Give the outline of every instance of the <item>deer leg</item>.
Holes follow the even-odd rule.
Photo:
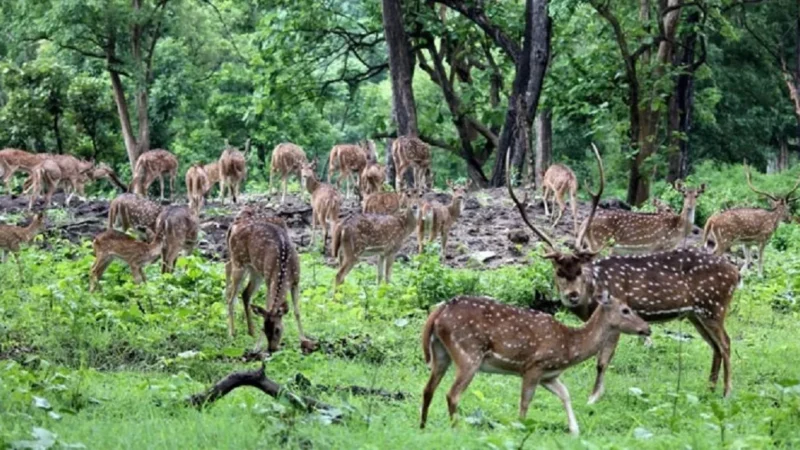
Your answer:
[[[553,209],[555,213],[556,201],[558,205],[558,212],[552,224],[552,227],[555,227],[560,221],[566,208],[566,204],[563,197],[564,193],[555,192]]]
[[[300,297],[299,292],[299,283],[292,284],[291,292],[293,313],[297,324],[299,337],[301,342],[303,342],[308,340],[305,335],[303,330],[300,311],[299,306]]]
[[[145,277],[142,271],[142,267],[137,264],[129,264],[129,265],[134,282],[134,284],[140,284],[145,281]]]
[[[58,183],[55,183],[51,182],[50,184],[49,182],[48,190],[45,197],[45,208],[49,208],[50,207],[52,198],[58,186]]]
[[[286,197],[287,188],[288,174],[283,176],[282,181],[283,182],[282,191],[281,204],[285,203],[285,195]]]
[[[101,278],[105,271],[114,258],[109,255],[102,254],[97,256],[90,270],[90,284],[89,291],[93,292],[97,286],[98,287],[100,278]]]
[[[709,378],[709,386],[715,386],[717,382],[719,370],[721,362],[721,352],[714,341],[705,328],[700,320],[694,317],[689,317],[689,321],[693,324],[696,330],[712,349],[713,355],[711,374]]]
[[[325,254],[325,250],[328,238],[329,231],[329,227],[328,218],[323,214],[320,219],[321,226],[323,235],[321,246],[321,250],[323,255]]]
[[[252,320],[250,306],[253,295],[259,288],[263,281],[263,277],[252,272],[249,282],[242,293],[242,301],[244,309],[246,321],[248,329],[248,334],[252,337],[256,337],[256,332],[253,325]]]
[[[758,243],[758,273],[760,278],[763,278],[763,261],[764,249],[766,244],[766,240]]]
[[[180,252],[181,247],[177,245],[166,245],[162,251],[162,273],[172,273],[174,270],[175,263]]]
[[[724,387],[723,396],[728,397],[731,389],[730,374],[730,340],[724,328],[724,324],[720,321],[711,319],[701,319],[697,318],[698,322],[704,329],[707,334],[710,341],[713,342],[712,348],[715,352],[714,360],[712,363],[712,371],[710,375],[709,381],[711,389],[714,390],[718,380],[719,372],[720,358],[722,363],[724,371]]]
[[[423,391],[423,399],[420,422],[420,428],[423,429],[426,425],[429,407],[434,394],[451,363],[450,357],[446,350],[438,340],[432,339],[430,347],[432,357],[430,363],[431,372],[430,377]]]
[[[15,261],[18,268],[20,281],[24,283],[23,269],[18,255],[17,252],[11,252],[12,255]]]
[[[520,420],[525,420],[530,403],[534,396],[536,388],[540,381],[541,371],[535,369],[531,369],[524,373],[522,378],[521,393],[519,408],[519,416]]]
[[[450,230],[446,230],[443,226],[441,232],[441,258],[443,262],[446,258],[447,253],[446,248],[447,248],[448,232]]]
[[[395,259],[395,254],[393,253],[391,254],[386,256],[385,263],[385,280],[387,284],[389,284],[391,280],[392,269],[393,263]]]
[[[173,173],[170,173],[170,200],[171,202],[174,198],[175,190],[175,181],[176,175],[173,171]]]
[[[547,202],[549,191],[548,187],[544,186],[543,187],[543,203],[545,211],[545,216],[547,217],[550,215]]]
[[[480,367],[480,362],[478,359],[477,364],[471,364],[468,359],[467,355],[463,355],[461,359],[462,365],[456,365],[456,374],[454,382],[447,396],[448,409],[452,425],[455,426],[455,416],[460,397],[463,392],[469,385]]]
[[[606,370],[610,361],[613,357],[619,340],[620,335],[616,334],[615,336],[611,336],[605,343],[598,354],[596,369],[597,373],[594,387],[592,393],[589,398],[588,404],[594,404],[601,398],[604,392],[604,378]]]
[[[245,273],[244,269],[240,268],[234,268],[232,262],[228,261],[225,266],[226,276],[226,298],[228,318],[228,325],[229,337],[233,338],[235,331],[234,321],[235,311],[235,300]]]
[[[396,161],[396,170],[397,168],[395,183],[397,193],[402,190],[403,186],[403,176],[405,171],[407,167],[406,165],[401,163],[398,165]]]
[[[318,222],[318,212],[316,211],[312,211],[312,219],[311,240],[311,247],[313,248],[315,244],[316,239],[315,238],[316,234],[316,230]]]
[[[416,228],[419,254],[423,253],[424,241],[424,218],[421,217],[417,220],[417,224]]]
[[[378,257],[377,270],[377,285],[380,285],[383,278],[384,273],[385,269],[386,259],[384,255],[379,255]]]
[[[347,255],[343,249],[340,251],[340,255],[344,255],[341,259],[340,266],[335,279],[334,292],[335,294],[336,287],[343,283],[346,276],[350,272],[357,262],[357,258],[353,257],[352,259]]]
[[[561,400],[568,417],[568,422],[569,430],[572,435],[579,435],[579,428],[574,413],[572,409],[570,396],[567,387],[557,378],[555,378],[544,382],[542,384],[546,389],[554,394]]]

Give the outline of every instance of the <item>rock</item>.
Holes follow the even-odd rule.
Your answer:
[[[530,236],[523,230],[519,229],[515,229],[508,232],[508,237],[510,241],[516,244],[527,244],[530,240]]]
[[[498,257],[497,252],[487,251],[479,251],[481,252],[476,252],[470,255],[470,259],[472,259],[481,263],[485,263],[494,259]]]

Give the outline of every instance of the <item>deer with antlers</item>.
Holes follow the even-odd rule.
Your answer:
[[[185,181],[189,206],[195,216],[199,216],[204,204],[205,194],[207,192],[209,184],[208,176],[205,171],[204,166],[199,164],[195,164],[187,170],[185,177]]]
[[[95,257],[95,261],[90,270],[90,292],[94,291],[99,285],[99,281],[111,262],[118,258],[129,266],[135,284],[146,283],[146,277],[142,268],[154,261],[161,255],[163,242],[159,239],[154,239],[150,242],[139,241],[124,233],[114,230],[106,230],[97,235],[92,242]]]
[[[34,168],[50,155],[42,154],[32,153],[17,149],[7,148],[0,151],[0,175],[4,184],[5,184],[7,193],[11,193],[11,183],[13,176],[18,170],[30,174]]]
[[[385,174],[386,166],[378,163],[368,163],[361,173],[359,179],[359,195],[363,199],[374,193],[380,192],[385,180]]]
[[[196,244],[199,226],[197,219],[187,207],[174,205],[163,209],[156,220],[155,239],[160,240],[163,244],[161,249],[162,257],[162,273],[173,273],[175,262],[181,250],[184,250],[185,254],[190,254]]]
[[[741,244],[745,255],[745,262],[743,270],[751,265],[751,254],[750,247],[756,244],[758,252],[758,275],[763,277],[763,256],[764,248],[771,238],[781,221],[790,222],[791,218],[790,209],[792,202],[796,201],[798,197],[793,197],[794,192],[800,187],[800,177],[789,192],[782,196],[774,195],[758,189],[752,183],[749,166],[745,165],[745,173],[748,186],[752,191],[769,199],[772,207],[768,210],[757,208],[737,208],[717,213],[710,217],[705,224],[702,243],[716,255],[721,255],[730,249],[734,244]]]
[[[560,323],[550,315],[539,311],[507,305],[485,297],[457,297],[440,306],[429,315],[422,332],[422,345],[425,362],[431,368],[431,374],[423,393],[420,428],[425,428],[429,407],[434,393],[452,362],[456,367],[456,377],[446,398],[451,421],[455,420],[459,399],[478,371],[522,376],[522,390],[519,409],[520,420],[524,419],[537,386],[542,385],[560,399],[567,414],[569,431],[576,436],[579,432],[567,387],[558,379],[563,371],[588,359],[601,351],[608,340],[618,337],[620,333],[650,335],[650,326],[625,303],[603,291],[589,320],[581,328],[570,328]]]
[[[317,161],[315,160],[310,163],[305,163],[301,165],[301,177],[302,183],[311,195],[312,217],[311,246],[315,244],[316,231],[317,225],[321,226],[323,234],[322,246],[324,250],[328,237],[329,227],[332,228],[338,220],[342,202],[342,198],[336,188],[330,184],[321,182],[317,179],[314,171]]]
[[[599,212],[593,219],[592,223],[584,222],[585,241],[588,246],[589,250],[597,251],[613,239],[615,253],[641,254],[674,249],[680,245],[692,231],[694,223],[697,199],[705,190],[707,185],[703,184],[698,188],[692,189],[684,187],[681,181],[677,181],[673,187],[683,195],[683,207],[680,214],[660,213],[640,213],[622,210],[608,210]]]
[[[548,197],[552,192],[552,210],[554,217],[551,227],[555,227],[560,221],[566,208],[564,197],[569,192],[573,222],[573,229],[576,236],[578,232],[576,195],[578,186],[577,179],[573,171],[568,166],[561,164],[553,164],[546,170],[542,180],[543,201],[545,212],[545,216],[550,216],[550,210],[548,210]],[[556,214],[556,202],[558,205],[558,211]]]
[[[418,201],[421,196],[417,189],[408,189],[401,192],[379,192],[371,194],[365,197],[362,202],[362,212],[365,214],[394,214],[402,208]]]
[[[422,192],[426,189],[431,165],[431,154],[429,146],[419,138],[412,136],[400,136],[392,142],[391,152],[396,171],[396,177],[395,184],[397,190],[403,190],[402,182],[407,169],[412,168],[413,172],[414,185]]]
[[[175,179],[177,175],[178,161],[174,154],[162,149],[156,149],[142,153],[137,160],[131,187],[134,193],[141,195],[146,196],[150,185],[158,178],[160,186],[160,199],[164,200],[164,177],[165,173],[169,177],[170,191],[170,200],[173,199],[175,192]]]
[[[226,141],[225,148],[219,160],[219,168],[221,179],[220,187],[221,189],[221,200],[224,202],[226,188],[232,197],[233,203],[237,203],[237,199],[241,184],[244,180],[247,174],[246,159],[245,157],[249,151],[250,145],[250,139],[246,140],[244,152],[240,152],[236,147],[230,147]]]
[[[282,181],[282,191],[281,204],[285,203],[285,199],[287,188],[287,180],[290,175],[295,174],[299,176],[301,167],[307,160],[305,153],[301,147],[291,143],[281,143],[274,148],[272,155],[270,168],[269,191],[272,192],[272,182],[275,171],[280,174]]]
[[[659,322],[687,318],[713,350],[712,367],[709,382],[712,389],[716,387],[721,363],[724,369],[724,396],[730,395],[730,340],[724,326],[725,318],[739,280],[738,269],[726,260],[691,248],[680,249],[645,255],[613,256],[597,260],[598,252],[586,250],[582,244],[584,232],[591,224],[604,187],[602,163],[598,150],[593,146],[600,170],[600,184],[597,194],[592,193],[592,204],[589,216],[577,238],[574,253],[565,253],[558,250],[551,239],[530,221],[523,205],[516,197],[511,186],[507,184],[510,197],[517,207],[524,222],[550,250],[544,257],[553,263],[555,283],[564,305],[585,322],[598,304],[593,299],[596,292],[609,291],[610,295],[623,301],[648,322]],[[603,394],[605,371],[616,349],[618,337],[609,339],[598,354],[597,375],[589,403],[595,403]]]
[[[463,198],[472,183],[470,179],[465,186],[454,185],[449,179],[446,184],[452,189],[453,193],[450,203],[446,205],[433,201],[429,202],[423,202],[419,210],[419,215],[417,219],[417,237],[420,254],[423,250],[424,233],[429,232],[429,242],[433,242],[437,236],[441,236],[441,258],[445,260],[447,254],[446,249],[449,232],[462,213],[464,208]]]
[[[235,300],[245,275],[250,279],[242,294],[242,298],[249,335],[256,336],[251,317],[251,311],[263,316],[263,330],[268,342],[268,349],[272,354],[279,349],[283,331],[283,318],[288,308],[286,300],[287,291],[291,293],[293,310],[303,351],[313,350],[316,345],[306,337],[303,331],[299,307],[299,292],[300,266],[298,256],[285,228],[273,223],[254,220],[253,210],[247,209],[242,211],[229,229],[226,237],[230,258],[225,265],[226,281],[226,295],[229,336],[234,337]],[[251,298],[264,280],[268,284],[266,309],[250,303]]]
[[[339,269],[336,276],[334,290],[342,283],[347,275],[357,263],[361,256],[378,255],[377,276],[378,285],[383,280],[390,282],[392,267],[396,254],[402,246],[404,241],[414,230],[418,208],[417,204],[411,204],[401,209],[396,213],[391,215],[373,214],[353,214],[338,222],[333,230],[332,247],[333,256],[339,258]]]
[[[132,227],[145,229],[148,239],[155,235],[157,219],[163,209],[161,205],[144,197],[131,193],[125,193],[116,197],[109,205],[107,230],[112,230],[117,224],[121,227],[123,232]]]
[[[347,144],[337,145],[333,147],[329,155],[328,176],[327,182],[330,183],[332,174],[337,170],[339,174],[337,181],[337,185],[340,189],[344,179],[345,187],[345,197],[349,199],[350,189],[350,182],[351,178],[355,177],[359,187],[360,185],[360,176],[362,172],[368,165],[376,162],[377,158],[375,151],[375,145],[373,141],[369,140],[356,144]]]
[[[6,225],[0,225],[0,251],[2,263],[6,263],[7,253],[11,253],[18,267],[20,280],[23,280],[23,271],[18,255],[21,244],[26,244],[32,241],[35,236],[45,228],[45,217],[44,213],[36,213],[29,224],[25,227]]]

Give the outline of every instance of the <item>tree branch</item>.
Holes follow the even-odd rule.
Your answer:
[[[484,10],[478,6],[469,6],[458,0],[435,0],[440,3],[458,12],[471,21],[484,31],[509,57],[515,64],[521,50],[517,41],[510,38],[488,18]]]

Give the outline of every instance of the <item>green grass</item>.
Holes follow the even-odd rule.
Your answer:
[[[480,373],[461,399],[459,426],[450,428],[444,396],[454,376],[451,369],[434,398],[427,430],[418,430],[421,392],[429,374],[421,355],[419,334],[429,306],[458,293],[481,293],[524,306],[535,289],[550,291],[550,266],[534,256],[531,265],[484,271],[446,269],[430,253],[396,265],[393,285],[375,288],[375,267],[361,263],[334,299],[329,295],[334,269],[321,265],[318,255],[302,254],[302,316],[307,333],[338,351],[301,355],[293,317],[287,314],[284,348],[267,362],[267,375],[293,391],[325,401],[343,412],[342,423],[331,423],[329,416],[296,411],[285,399],[275,400],[249,388],[240,389],[202,411],[184,406],[183,400],[234,370],[252,369],[258,364],[240,362],[237,356],[255,343],[246,333],[239,304],[237,308],[238,335],[231,341],[226,334],[222,265],[195,257],[181,258],[175,276],[159,276],[157,264],[147,268],[149,284],[135,287],[126,268],[116,263],[105,273],[102,293],[87,293],[87,276],[92,260],[88,243],[79,248],[59,241],[51,253],[30,249],[21,254],[27,279],[21,284],[12,261],[0,267],[0,355],[7,355],[0,362],[0,447],[31,440],[34,427],[43,428],[56,436],[54,447],[80,443],[90,448],[416,448],[518,448],[524,440],[526,448],[734,448],[795,447],[800,444],[800,383],[797,370],[800,341],[797,331],[800,254],[792,244],[798,227],[783,226],[768,251],[765,280],[751,275],[736,296],[727,325],[732,340],[733,396],[726,400],[706,389],[712,351],[685,321],[654,326],[654,348],[646,348],[634,337],[624,336],[608,373],[606,394],[597,405],[585,405],[596,373],[590,360],[561,376],[570,391],[582,435],[576,439],[566,435],[566,416],[557,397],[539,388],[525,422],[517,420],[520,380],[513,377]],[[353,395],[335,389],[349,384],[402,392],[407,397],[401,401]],[[556,317],[572,325],[580,325],[574,317],[561,312]],[[52,436],[39,429],[40,445]],[[672,337],[679,332],[693,337],[685,341]],[[312,384],[295,383],[299,374]]]

